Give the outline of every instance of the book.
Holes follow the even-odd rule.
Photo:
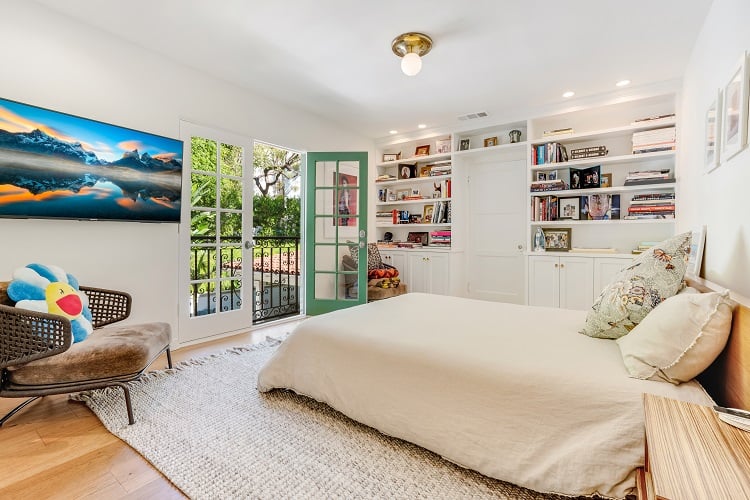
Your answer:
[[[675,179],[669,178],[646,178],[642,179],[626,179],[624,183],[625,186],[643,185],[654,184],[669,183],[673,183]]]
[[[669,122],[674,121],[675,117],[674,112],[670,114],[655,115],[634,120],[631,125],[637,126],[654,125],[664,122]]]
[[[653,219],[674,219],[674,213],[654,214],[649,214],[643,213],[645,214],[632,215],[628,215],[623,218],[626,220],[632,220]]]
[[[564,128],[551,130],[547,130],[543,132],[543,136],[547,136],[564,135],[571,134],[574,132],[573,128],[567,127],[569,128]]]
[[[629,213],[642,212],[654,212],[675,211],[675,204],[670,205],[643,205],[633,206],[629,207],[628,211]]]
[[[571,252],[588,253],[616,253],[616,249],[611,247],[601,248],[576,247],[571,247]]]

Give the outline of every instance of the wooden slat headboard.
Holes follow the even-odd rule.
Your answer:
[[[699,380],[714,399],[720,405],[750,410],[750,300],[732,293],[731,298],[737,303],[733,315],[732,330],[727,345],[722,353],[712,365],[698,377]],[[687,279],[689,286],[695,287],[702,292],[711,291],[724,291],[723,287],[702,279]]]

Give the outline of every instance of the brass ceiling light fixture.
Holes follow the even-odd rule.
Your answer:
[[[432,47],[432,39],[426,34],[414,32],[408,32],[400,35],[393,40],[392,45],[392,51],[398,56],[402,58],[401,65],[401,70],[408,76],[414,76],[420,72],[422,65],[421,57],[428,53]]]

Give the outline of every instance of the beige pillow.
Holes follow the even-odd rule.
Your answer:
[[[621,270],[603,290],[590,309],[581,333],[592,337],[614,339],[624,336],[646,317],[649,312],[666,299],[676,294],[682,287],[688,257],[690,249],[691,233],[687,232],[661,242],[634,259],[629,266]]]
[[[669,298],[655,308],[627,335],[617,340],[626,368],[632,377],[640,379],[662,380],[675,384],[691,380],[708,367],[722,351],[727,341],[731,327],[733,302],[729,298],[729,292],[711,292],[709,293],[682,293]]]

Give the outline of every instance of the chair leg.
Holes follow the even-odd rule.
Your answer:
[[[17,406],[4,416],[0,420],[0,427],[9,419],[14,415],[21,410],[26,406],[36,400],[42,396],[36,396],[38,397],[33,397],[26,400],[24,402]]]
[[[171,351],[169,347],[166,348],[166,353],[168,362],[168,366],[170,369],[173,368],[172,358],[171,355]]]
[[[126,406],[127,411],[128,415],[129,425],[133,425],[135,421],[133,415],[132,406],[129,389],[126,383],[115,383],[123,389]]]

